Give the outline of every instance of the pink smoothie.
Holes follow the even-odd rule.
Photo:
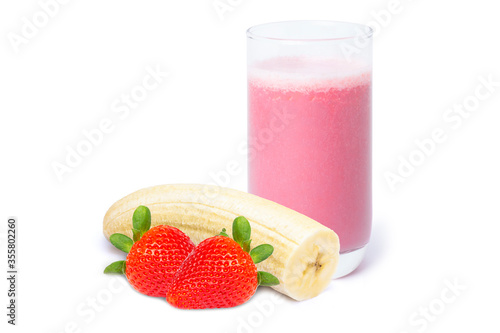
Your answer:
[[[340,67],[333,61],[305,62],[301,59],[283,58],[261,63],[249,69],[248,101],[249,105],[249,191],[300,212],[331,228],[339,235],[342,253],[349,252],[363,247],[369,240],[371,221],[371,77],[369,69],[353,64],[352,68]]]

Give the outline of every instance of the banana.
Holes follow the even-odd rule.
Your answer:
[[[207,238],[218,234],[224,227],[230,235],[232,222],[236,216],[244,216],[249,220],[252,230],[252,246],[268,243],[274,246],[274,254],[268,259],[256,265],[258,269],[269,272],[281,281],[274,289],[298,301],[313,298],[323,291],[329,284],[338,264],[339,256],[339,239],[334,231],[295,211],[273,202],[254,195],[232,189],[208,185],[185,185],[162,185],[139,190],[119,200],[110,207],[104,218],[104,235],[108,238],[114,233],[121,233],[132,237],[132,214],[139,205],[145,205],[151,210],[152,226],[162,224],[171,225],[183,231],[197,244]]]

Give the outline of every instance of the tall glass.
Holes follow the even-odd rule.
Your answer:
[[[248,67],[249,171],[249,191],[293,209],[308,216],[332,229],[340,236],[341,255],[335,278],[351,273],[362,260],[370,236],[372,213],[371,164],[371,112],[372,30],[366,26],[350,23],[326,21],[290,21],[264,24],[252,27],[247,32]]]

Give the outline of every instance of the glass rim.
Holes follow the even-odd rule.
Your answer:
[[[302,43],[324,42],[346,40],[357,38],[372,38],[374,29],[366,25],[352,22],[328,20],[290,20],[288,21],[281,21],[271,22],[255,25],[247,29],[246,34],[247,38],[255,40],[263,40],[287,42]],[[354,32],[358,28],[356,33],[349,34],[345,36],[336,36],[325,38],[289,38],[273,37],[268,34],[255,32],[258,30],[280,25],[290,25],[292,24],[299,24],[331,26],[348,26],[352,27]]]

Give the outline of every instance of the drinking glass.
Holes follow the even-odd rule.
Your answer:
[[[372,216],[371,147],[372,30],[366,26],[352,23],[328,21],[290,21],[264,24],[252,27],[247,31],[248,71],[248,103],[249,191],[302,213],[332,229],[339,235],[341,252],[338,268],[334,277],[339,277],[350,273],[361,263],[370,236]]]

